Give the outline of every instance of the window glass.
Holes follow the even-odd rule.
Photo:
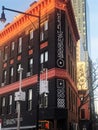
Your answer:
[[[44,25],[44,29],[45,31],[48,30],[48,21],[49,20],[45,21]]]
[[[49,61],[48,60],[48,51],[46,51],[45,54],[45,62]]]
[[[9,105],[12,105],[12,95],[10,95],[9,98]]]
[[[12,66],[11,69],[10,75],[13,76],[14,74],[14,68]]]
[[[5,97],[3,97],[2,100],[2,107],[5,107]]]
[[[33,39],[33,30],[34,29],[30,30],[30,40]]]
[[[12,42],[11,45],[11,51],[14,51],[15,47],[15,42]]]
[[[18,53],[21,53],[22,51],[22,37],[20,37],[19,40],[18,49]]]
[[[29,95],[28,100],[32,100],[32,89],[29,90]]]
[[[41,57],[41,63],[45,62],[44,61],[44,54],[42,52]]]

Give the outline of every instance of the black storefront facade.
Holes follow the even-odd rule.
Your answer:
[[[76,69],[76,42],[79,38],[77,30],[74,19],[72,14],[69,14],[71,7],[70,2],[66,3],[66,10],[63,6],[65,3],[60,2],[61,7],[54,4],[54,0],[49,1],[50,2],[51,8],[47,2],[43,4],[44,1],[36,3],[37,4],[35,8],[39,7],[40,4],[43,5],[42,13],[46,5],[47,5],[47,14],[43,13],[41,15],[40,42],[40,80],[44,79],[47,72],[48,87],[48,92],[39,94],[39,108],[37,111],[37,102],[38,104],[37,95],[38,91],[37,89],[38,81],[37,83],[38,63],[38,51],[37,53],[38,47],[38,29],[34,29],[33,33],[34,37],[30,40],[30,32],[32,28],[31,23],[18,33],[13,36],[3,43],[0,49],[2,53],[1,58],[0,73],[2,74],[0,80],[1,85],[0,92],[0,117],[2,126],[2,130],[17,130],[17,103],[15,100],[15,92],[18,91],[19,79],[19,74],[17,74],[17,70],[20,64],[23,69],[22,91],[26,92],[26,100],[21,103],[20,129],[26,130],[25,129],[29,130],[36,129],[37,112],[39,112],[39,121],[49,121],[50,124],[48,129],[53,130],[62,130],[67,129],[67,130],[71,129],[69,124],[74,124],[78,122],[77,117],[78,117],[77,112],[77,90],[75,85],[76,83],[76,77],[75,73]],[[18,41],[21,36],[22,40],[22,51],[18,54]],[[11,46],[12,41],[15,41],[15,45],[14,52],[11,52]],[[10,78],[11,69],[13,66],[14,75]],[[4,60],[3,54],[6,53],[8,59]],[[39,126],[41,130],[41,127],[39,122]],[[74,27],[70,24],[73,23]],[[36,21],[33,22],[36,24]],[[57,3],[59,2],[61,1],[57,1]],[[68,14],[70,15],[68,18]],[[46,24],[47,22],[48,20],[48,24]],[[47,71],[43,71],[47,69]],[[5,80],[3,76],[5,76]],[[6,82],[2,81],[6,80]],[[23,25],[18,25],[21,26]]]

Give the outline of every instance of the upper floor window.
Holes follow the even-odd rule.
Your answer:
[[[22,51],[22,37],[19,38],[18,49],[18,53],[21,53]]]
[[[44,34],[43,29],[40,34],[40,41],[43,41],[44,39]]]
[[[31,76],[33,73],[33,58],[30,58],[28,61],[28,73],[29,71]]]
[[[42,93],[40,96],[40,105],[39,103],[40,108],[47,108],[48,106],[48,94],[46,93]]]
[[[12,42],[11,45],[11,51],[14,51],[15,47],[15,42]]]
[[[8,56],[8,46],[5,46],[4,49],[4,60],[7,60]]]
[[[12,113],[12,95],[9,95],[9,99],[8,106],[8,113]]]
[[[17,65],[16,74],[16,79],[18,82],[19,78],[19,73],[18,69],[21,68],[21,64],[19,64]]]
[[[3,81],[1,82],[6,83],[7,79],[7,71],[5,69],[3,72]]]
[[[14,74],[14,68],[12,66],[10,72],[11,72],[10,75],[13,76]]]
[[[48,30],[48,20],[46,20],[44,24],[44,29],[45,31]]]
[[[29,89],[28,94],[28,110],[32,110],[32,89]]]
[[[33,39],[34,31],[32,30],[34,29],[30,30],[30,40]]]
[[[4,110],[6,103],[5,97],[2,97],[1,100],[1,106],[2,104],[1,109],[1,114],[4,114],[5,112],[5,108]]]
[[[45,51],[45,62],[49,61],[48,60],[48,51]]]
[[[45,21],[43,22],[45,23],[42,23],[40,31],[40,41],[43,41],[47,39],[48,35],[48,30],[47,32],[48,28],[48,20],[47,20]]]
[[[48,61],[48,51],[46,51],[42,53],[40,57],[41,59],[40,58],[40,63],[43,63]]]
[[[12,83],[14,79],[14,67],[11,67],[10,70],[10,77],[9,82]]]
[[[41,53],[40,60],[40,65],[41,63],[40,67],[40,71],[43,71],[43,69],[47,68],[48,56],[48,51],[43,51],[45,52]]]
[[[2,107],[5,107],[5,97],[3,97],[2,100]]]

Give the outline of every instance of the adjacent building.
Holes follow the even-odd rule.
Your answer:
[[[20,128],[29,130],[32,129],[36,129],[36,122],[39,121],[39,125],[40,129],[43,129],[40,123],[43,122],[48,121],[49,125],[48,129],[55,130],[69,130],[77,127],[78,121],[78,93],[77,89],[76,68],[76,46],[78,39],[79,41],[79,36],[74,16],[72,6],[70,0],[63,1],[57,0],[40,0],[40,1],[32,3],[29,9],[25,12],[27,13],[40,16],[40,29],[39,24],[38,18],[26,15],[21,14],[9,24],[2,30],[0,32],[0,119],[2,123],[2,129],[5,130],[11,129],[16,130],[17,124],[17,103],[15,100],[15,94],[19,89],[19,76],[18,69],[23,68],[21,88],[24,93],[25,91],[26,97],[25,101],[21,102]],[[38,81],[39,71],[40,69],[40,84]],[[39,39],[39,30],[40,32],[40,42]],[[39,93],[39,101],[37,97]]]
[[[89,89],[93,94],[92,87],[92,70],[91,65],[92,63],[90,58],[91,56],[90,38],[90,34],[89,17],[89,9],[88,5],[87,0],[72,0],[73,9],[74,11],[75,17],[77,24],[79,32],[80,38],[80,39],[77,46],[77,82],[78,92],[80,96],[80,99],[83,103],[83,98],[85,98],[86,96],[86,102],[85,103],[81,108],[80,119],[83,123],[82,125],[86,124],[88,128],[88,126],[87,122],[90,122],[92,114],[95,114],[91,112],[93,110],[94,113],[94,103],[91,108],[91,105],[92,103],[89,96],[88,97],[87,99],[86,95],[87,97]],[[90,96],[94,95],[90,93],[89,93]]]

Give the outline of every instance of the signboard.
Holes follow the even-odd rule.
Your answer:
[[[65,108],[65,81],[62,79],[57,79],[57,107],[60,108]]]
[[[49,93],[48,86],[48,81],[46,80],[40,80],[40,87],[39,91],[40,89],[39,93],[41,94],[45,93]]]
[[[19,92],[15,92],[15,101],[25,101],[26,96],[25,92],[21,91],[17,91]]]
[[[56,64],[58,68],[64,68],[65,66],[65,16],[64,12],[60,10],[56,10]]]

